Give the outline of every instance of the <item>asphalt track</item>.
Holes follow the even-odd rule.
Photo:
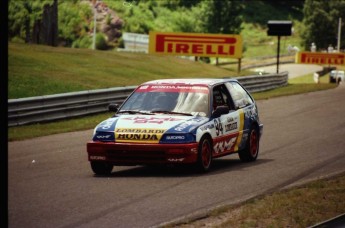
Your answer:
[[[289,64],[280,64],[279,67],[279,72],[288,71],[289,73],[289,79],[312,73],[322,70],[324,68],[321,66],[309,64],[297,64],[291,63]],[[256,69],[262,70],[269,73],[276,73],[277,68],[276,65],[269,65],[271,66],[261,67]]]
[[[192,216],[201,215],[211,208],[240,202],[253,197],[313,179],[333,175],[345,171],[345,86],[341,84],[338,88],[325,91],[259,101],[258,105],[261,118],[264,125],[264,134],[262,138],[258,160],[252,163],[241,163],[236,154],[214,161],[212,172],[202,175],[183,167],[177,168],[116,167],[111,177],[95,177],[90,169],[86,154],[86,142],[91,138],[92,130],[54,135],[27,140],[9,143],[9,226],[18,228],[43,227],[145,227],[158,226],[163,223]]]

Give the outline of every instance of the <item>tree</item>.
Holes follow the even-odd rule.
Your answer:
[[[241,15],[242,15],[244,7],[243,3],[240,1],[232,1],[226,0],[228,1],[218,0],[207,0],[202,3],[206,4],[203,21],[205,19],[205,29],[208,33],[235,34],[239,34],[242,29],[241,25],[243,20]],[[216,64],[218,64],[218,58],[216,58]]]
[[[303,21],[305,28],[301,35],[303,40],[303,44],[306,49],[309,49],[311,43],[315,43],[318,49],[326,49],[330,44],[334,47],[337,43],[338,22],[340,17],[345,19],[345,0],[331,0],[327,1],[321,0],[306,0],[303,10],[304,15],[304,19]],[[341,37],[345,37],[345,29],[342,29],[342,33]],[[344,46],[344,42],[342,45]]]
[[[210,33],[233,34],[238,34],[242,31],[241,24],[243,20],[241,16],[243,12],[244,6],[241,1],[234,1],[212,0],[206,0],[204,3],[207,5],[206,10],[204,13],[204,18],[201,19],[205,21],[205,30]]]
[[[14,0],[10,0],[8,7],[8,34],[10,39],[17,37],[30,43],[31,38],[30,34],[31,34],[34,23],[38,20],[42,19],[43,7],[44,5],[49,4],[49,5],[53,4],[53,0],[34,1],[30,0],[20,0],[22,1]]]
[[[59,13],[58,17],[59,25],[59,37],[66,42],[66,46],[72,46],[73,42],[84,36],[87,36],[90,30],[90,26],[92,19],[93,14],[91,8],[86,4],[80,4],[65,0],[66,1],[60,1],[59,6]]]

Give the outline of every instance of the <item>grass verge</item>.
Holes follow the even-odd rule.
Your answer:
[[[256,198],[242,204],[221,209],[210,213],[208,217],[200,220],[170,227],[181,227],[185,228],[192,227],[278,227],[306,227],[311,226],[339,215],[345,213],[345,172],[333,178],[319,180],[311,182],[302,186],[276,192]]]
[[[83,130],[92,129],[99,123],[104,120],[112,116],[110,112],[101,114],[83,117],[67,120],[58,121],[49,123],[35,124],[28,125],[8,128],[8,141],[22,140],[27,139],[43,136],[61,133],[77,131]]]
[[[97,51],[86,49],[78,49],[25,44],[9,43],[8,66],[8,78],[9,98],[14,99],[19,98],[80,91],[107,88],[138,85],[149,80],[169,78],[199,78],[214,77],[216,74],[218,78],[238,76],[237,72],[200,62],[191,61],[176,57],[138,53],[129,53],[113,51]],[[248,75],[250,71],[244,71],[239,75]]]
[[[329,84],[329,75],[326,75],[322,77],[320,77],[320,83],[316,84],[313,79],[313,74],[309,74],[307,75],[291,79],[289,79],[289,83],[287,86],[267,91],[264,92],[254,93],[253,94],[254,99],[259,100],[272,98],[276,97],[292,95],[305,93],[318,91],[330,89],[334,88],[338,85],[334,84]]]

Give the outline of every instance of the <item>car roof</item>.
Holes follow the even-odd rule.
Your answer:
[[[158,85],[169,84],[188,85],[196,85],[200,86],[202,85],[207,86],[211,86],[222,83],[227,82],[239,82],[235,79],[227,78],[219,79],[221,78],[176,78],[172,79],[162,79],[150,81],[144,83],[141,85],[146,85],[153,84]]]

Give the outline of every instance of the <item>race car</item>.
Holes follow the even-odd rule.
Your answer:
[[[340,70],[332,70],[329,75],[330,76],[329,80],[330,78],[330,83],[336,83],[340,84],[338,83],[343,82],[345,81],[345,72]]]
[[[263,130],[263,124],[259,121],[258,109],[253,97],[236,79],[166,79],[147,82],[137,87],[121,105],[113,104],[109,105],[109,110],[115,112],[114,116],[98,124],[94,130],[92,141],[87,142],[88,159],[94,174],[99,175],[110,175],[114,166],[164,164],[194,164],[193,166],[204,172],[210,170],[213,159],[234,153],[238,153],[240,160],[247,162],[256,160],[259,152],[259,143]]]

